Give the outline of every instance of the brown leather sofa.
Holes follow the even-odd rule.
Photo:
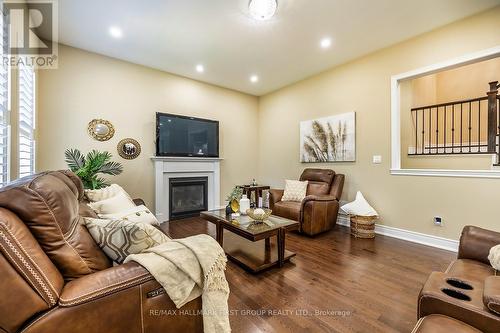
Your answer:
[[[81,221],[81,214],[90,214],[81,203],[83,196],[83,187],[78,177],[68,171],[48,172],[21,179],[0,190],[0,332],[50,333],[61,332],[81,333],[166,332],[203,332],[202,316],[196,314],[201,308],[201,298],[197,298],[178,310],[159,284],[144,268],[134,262],[115,266],[94,241]]]
[[[411,333],[480,333],[482,332],[471,326],[453,318],[441,315],[434,314],[419,319],[419,320],[414,328]]]
[[[418,298],[418,319],[433,314],[439,314],[459,320],[483,332],[500,332],[500,276],[495,276],[495,271],[487,258],[491,247],[500,244],[500,233],[483,229],[478,227],[468,226],[463,229],[459,246],[458,258],[450,264],[445,272],[433,272],[424,285]]]
[[[284,190],[270,189],[270,208],[273,212],[272,214],[300,222],[300,232],[312,236],[330,230],[335,226],[339,207],[339,202],[342,192],[345,178],[343,174],[336,174],[333,170],[325,169],[314,169],[310,168],[304,170],[300,178],[301,181],[308,181],[307,195],[302,202],[281,201]]]

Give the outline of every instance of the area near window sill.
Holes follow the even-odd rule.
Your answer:
[[[390,169],[391,175],[416,176],[443,177],[452,177],[475,178],[500,178],[500,170],[458,170],[436,169]]]

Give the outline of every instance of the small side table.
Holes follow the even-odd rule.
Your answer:
[[[259,207],[259,198],[262,197],[262,192],[265,190],[269,190],[271,186],[259,185],[255,186],[251,185],[240,185],[240,186],[243,190],[243,194],[246,194],[249,199],[251,200],[251,195],[253,191],[255,194],[255,207]]]

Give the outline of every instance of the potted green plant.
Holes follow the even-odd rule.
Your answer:
[[[65,161],[72,172],[74,172],[82,181],[85,189],[99,189],[111,185],[103,178],[98,176],[99,174],[114,175],[120,175],[123,171],[123,166],[118,162],[111,161],[112,155],[108,152],[101,152],[94,149],[85,155],[81,153],[78,149],[67,149],[65,152]]]

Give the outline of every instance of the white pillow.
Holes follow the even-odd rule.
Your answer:
[[[128,221],[136,223],[143,223],[156,226],[161,226],[155,215],[151,213],[147,207],[143,205],[135,207],[131,209],[128,209],[122,212],[110,214],[98,214],[100,218],[105,219],[119,219]]]
[[[113,214],[123,212],[135,208],[136,206],[129,196],[122,192],[121,192],[116,195],[110,198],[100,201],[87,204],[98,214]]]
[[[135,223],[123,220],[110,220],[104,219],[84,218],[85,225],[93,238],[106,254],[110,258],[115,262],[122,263],[128,255],[140,253],[145,250],[171,240],[170,238],[158,229],[150,225],[142,223]]]
[[[281,200],[282,201],[292,201],[301,202],[306,196],[308,181],[286,180],[286,183],[283,196]]]
[[[490,262],[491,265],[495,270],[500,271],[500,244],[495,246],[494,246],[490,249],[488,258]]]
[[[378,216],[378,214],[373,207],[371,207],[359,190],[356,195],[355,201],[349,203],[342,206],[341,209],[345,212],[350,215],[365,216]]]
[[[126,191],[120,186],[117,184],[111,184],[110,186],[103,188],[95,190],[85,190],[85,194],[88,200],[92,202],[96,202],[108,199],[115,196],[119,193],[124,193],[128,196],[130,197]]]

